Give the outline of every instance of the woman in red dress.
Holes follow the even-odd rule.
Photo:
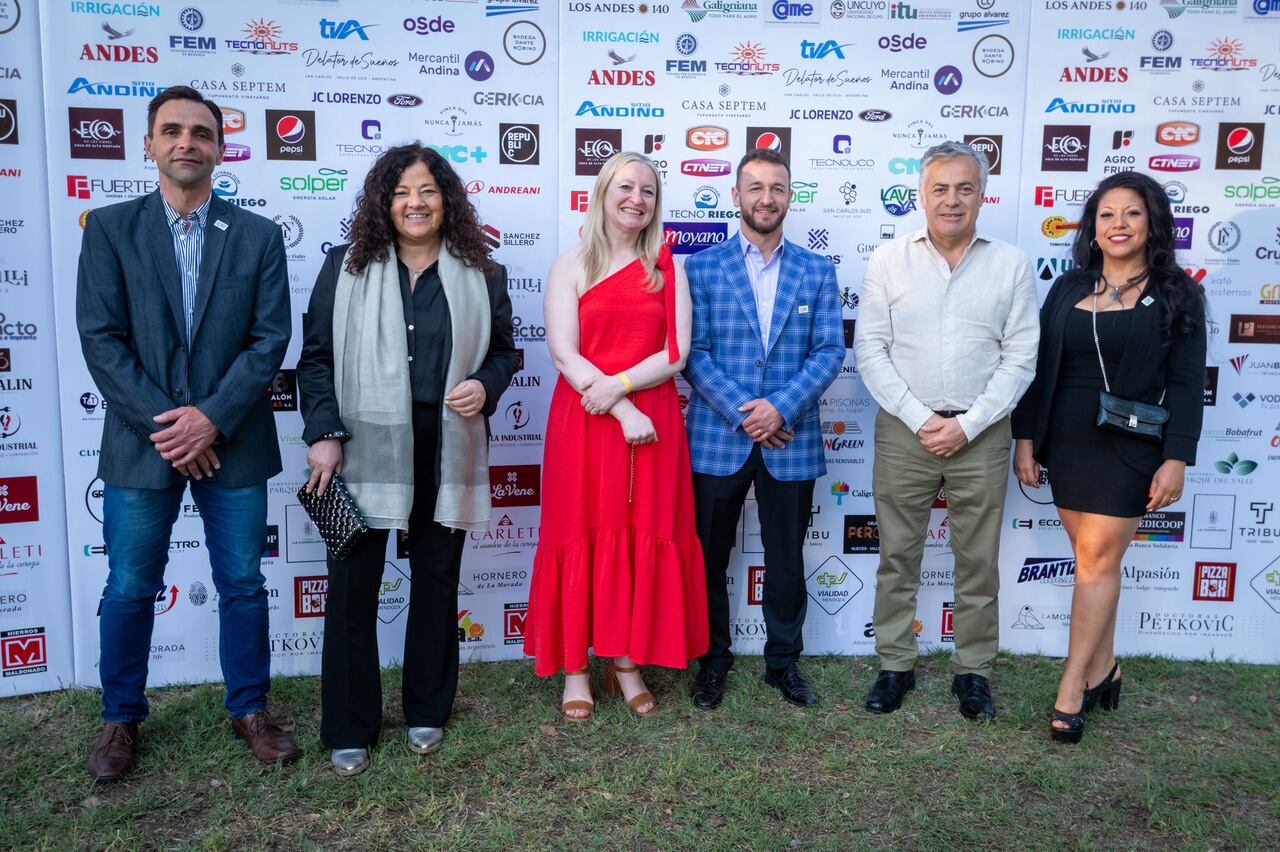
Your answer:
[[[695,529],[689,450],[673,376],[683,368],[690,341],[691,307],[686,277],[662,242],[660,177],[651,160],[625,151],[605,162],[591,195],[580,246],[555,260],[548,277],[544,311],[549,351],[560,374],[549,412],[543,470],[543,514],[529,602],[525,647],[539,677],[566,671],[562,713],[571,720],[589,719],[593,706],[587,649],[609,659],[604,686],[611,695],[620,691],[636,715],[647,716],[658,709],[640,674],[639,664],[681,668],[708,649],[708,618],[702,553]]]

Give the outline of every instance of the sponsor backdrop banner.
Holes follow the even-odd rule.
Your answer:
[[[44,5],[42,78],[33,2],[0,0],[0,178],[10,199],[0,221],[0,356],[1,406],[22,407],[23,432],[0,441],[1,474],[19,503],[38,480],[41,514],[0,518],[0,627],[17,650],[3,692],[44,690],[72,680],[68,651],[74,639],[74,682],[96,685],[96,613],[106,572],[95,456],[104,408],[80,357],[72,303],[83,214],[155,189],[156,169],[143,155],[146,101],[166,85],[191,84],[223,105],[229,152],[213,178],[217,195],[277,221],[289,252],[295,340],[270,393],[277,410],[286,471],[271,482],[265,560],[276,672],[318,672],[326,589],[323,547],[293,495],[306,476],[295,374],[302,316],[325,249],[346,239],[353,202],[373,157],[390,145],[416,138],[442,152],[466,180],[498,259],[509,266],[517,338],[525,363],[491,421],[494,515],[488,531],[471,534],[461,575],[458,622],[464,661],[519,657],[540,505],[541,449],[555,372],[546,351],[540,299],[551,259],[574,246],[598,167],[618,149],[646,152],[663,172],[666,240],[680,258],[734,236],[733,166],[749,147],[776,147],[792,164],[792,201],[786,236],[836,263],[848,341],[853,337],[864,265],[875,247],[924,226],[917,195],[921,154],[941,139],[962,139],[988,155],[993,167],[980,222],[983,232],[1021,245],[1032,259],[1042,294],[1064,269],[1086,193],[1105,174],[1133,167],[1158,177],[1174,202],[1181,261],[1209,290],[1211,338],[1204,438],[1182,502],[1147,517],[1125,559],[1118,651],[1275,662],[1280,641],[1280,525],[1272,467],[1280,462],[1280,244],[1276,137],[1280,137],[1280,4],[1265,1],[945,0],[909,4],[882,0],[617,2],[268,2],[249,4],[63,2]],[[809,652],[870,653],[878,538],[870,487],[874,409],[851,354],[821,404],[829,474],[818,482],[806,549]],[[1011,482],[1001,552],[1003,645],[1015,651],[1064,653],[1075,564],[1051,502],[1051,471],[1039,491]],[[217,679],[217,602],[196,507],[184,499],[155,623],[151,683]],[[939,494],[927,536],[917,619],[923,645],[946,648],[951,640],[952,561],[944,493]],[[748,654],[763,647],[763,555],[754,503],[749,500],[731,570],[735,643]],[[400,658],[410,575],[401,546],[389,544],[379,617],[384,663]],[[47,174],[49,251],[43,239]]]
[[[73,632],[69,600],[59,412],[59,372],[54,333],[55,317],[47,223],[45,138],[40,69],[39,11],[33,4],[0,2],[0,357],[0,696],[59,688],[75,682],[72,661]]]

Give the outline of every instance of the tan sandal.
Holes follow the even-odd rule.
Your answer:
[[[577,722],[585,721],[591,718],[594,710],[594,701],[577,699],[562,702],[562,714],[566,720]],[[565,677],[580,675],[586,675],[588,682],[588,691],[591,691],[590,667],[585,667],[577,671],[565,673]],[[585,711],[584,715],[570,715],[570,711]]]
[[[624,668],[618,666],[611,658],[607,665],[604,682],[605,693],[611,696],[625,695],[618,678],[618,673],[633,673],[639,671],[639,666]],[[652,693],[646,690],[627,701],[628,707],[639,717],[645,717],[655,714],[658,710],[656,700]],[[642,712],[638,709],[647,704],[651,705],[649,710]]]

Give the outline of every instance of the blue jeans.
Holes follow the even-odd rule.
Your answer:
[[[156,597],[164,587],[164,569],[168,559],[170,535],[186,486],[182,484],[165,489],[138,489],[105,485],[103,533],[110,567],[100,611],[100,675],[103,691],[103,720],[110,722],[142,722],[148,716],[145,692]],[[215,588],[218,592],[220,663],[226,687],[225,707],[233,719],[265,709],[269,686],[270,660],[268,629],[268,598],[260,565],[266,531],[266,483],[240,488],[224,488],[207,481],[191,481],[191,492],[202,518]]]

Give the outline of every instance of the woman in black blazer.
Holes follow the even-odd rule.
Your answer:
[[[1120,676],[1113,652],[1122,558],[1145,512],[1164,509],[1182,497],[1186,464],[1193,464],[1201,428],[1206,341],[1204,291],[1176,264],[1171,206],[1161,186],[1146,175],[1125,171],[1103,180],[1086,202],[1072,252],[1077,267],[1056,280],[1042,305],[1040,346],[1035,380],[1013,414],[1014,470],[1021,483],[1038,488],[1041,463],[1050,471],[1055,504],[1072,545],[1076,564],[1068,656],[1055,703],[1050,735],[1056,740],[1078,742],[1084,730],[1084,713],[1098,703],[1109,710],[1119,705]],[[1150,441],[1098,427],[1099,394],[1108,382],[1113,396],[1162,406],[1169,412],[1160,441]]]

